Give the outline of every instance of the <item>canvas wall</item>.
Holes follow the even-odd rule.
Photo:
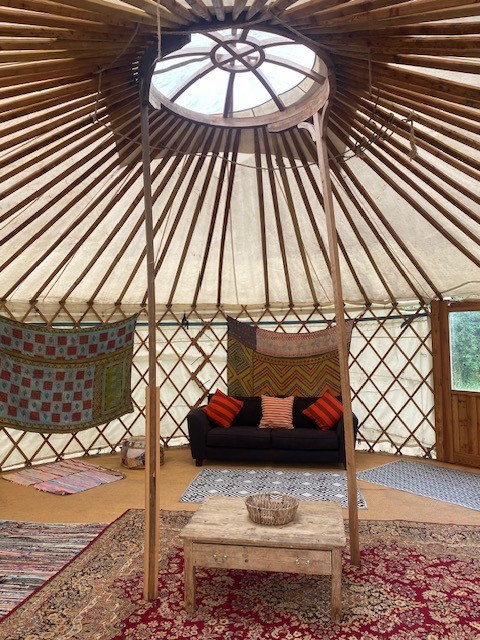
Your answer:
[[[435,456],[435,450],[430,323],[425,309],[412,308],[398,309],[378,308],[367,311],[351,309],[348,314],[355,320],[351,343],[349,364],[354,412],[358,415],[361,425],[357,449],[421,456]],[[157,340],[157,370],[161,401],[161,436],[164,444],[170,447],[188,444],[186,416],[190,408],[203,403],[209,392],[216,388],[227,389],[227,312],[243,322],[255,322],[263,329],[293,332],[314,331],[327,327],[331,315],[310,309],[292,310],[278,309],[206,310],[201,313],[194,310],[159,310]],[[0,432],[0,465],[2,469],[53,459],[118,450],[122,439],[144,433],[145,386],[148,372],[148,360],[146,315],[142,311],[137,324],[132,379],[134,412],[110,423],[75,434],[49,435],[35,434],[9,429]],[[89,309],[66,310],[52,307],[40,311],[18,308],[16,318],[26,321],[52,320],[57,323],[96,322],[117,318],[123,312],[127,316],[133,309]],[[7,309],[4,305],[0,312],[5,313]]]

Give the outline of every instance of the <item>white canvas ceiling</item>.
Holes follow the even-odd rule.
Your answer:
[[[215,2],[162,0],[159,15],[154,0],[112,2],[101,0],[50,2],[9,0],[0,11],[2,41],[0,87],[2,106],[0,177],[0,298],[14,304],[55,302],[138,305],[146,300],[141,157],[137,79],[138,62],[149,45],[155,46],[159,17],[164,44],[168,34],[218,28],[224,25],[262,24],[324,48],[332,59],[338,84],[330,115],[330,164],[339,239],[345,301],[357,305],[431,299],[440,296],[472,296],[480,293],[480,161],[479,4],[473,3],[382,0],[370,3],[367,11],[359,1],[312,0],[308,2],[256,1]],[[150,113],[158,305],[174,306],[303,305],[330,306],[333,296],[329,274],[325,222],[314,146],[305,128],[270,134],[263,129],[218,129],[190,121],[164,109]]]

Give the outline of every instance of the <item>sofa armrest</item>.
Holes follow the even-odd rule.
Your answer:
[[[339,448],[340,456],[340,461],[345,465],[346,460],[345,447],[344,419],[343,416],[336,425],[335,430],[337,432]],[[357,436],[359,425],[358,419],[355,414],[352,414],[353,419],[354,435],[354,444],[355,444]]]
[[[201,407],[199,407],[189,412],[187,416],[187,422],[190,442],[191,454],[196,461],[199,466],[205,457],[206,447],[206,439],[208,431],[213,427],[207,416]]]

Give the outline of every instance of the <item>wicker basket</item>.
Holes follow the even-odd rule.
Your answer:
[[[145,469],[145,454],[146,440],[145,436],[135,436],[121,442],[121,465],[130,469]],[[164,465],[164,447],[160,445],[160,465]]]
[[[258,524],[269,525],[282,525],[291,522],[294,518],[298,507],[299,501],[295,498],[286,494],[278,493],[260,493],[250,495],[246,500],[246,505],[250,519]]]

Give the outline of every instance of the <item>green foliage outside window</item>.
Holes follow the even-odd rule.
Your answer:
[[[449,316],[451,363],[452,389],[480,392],[480,312],[473,311],[471,312],[451,312]]]

